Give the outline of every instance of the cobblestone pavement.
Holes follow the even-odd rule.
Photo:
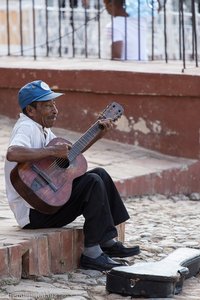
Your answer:
[[[200,212],[200,194],[193,194],[189,196],[178,195],[168,198],[162,195],[147,196],[124,199],[125,203],[130,214],[130,218],[126,225],[126,237],[125,244],[130,245],[139,244],[141,248],[141,252],[139,255],[129,259],[130,264],[143,261],[147,262],[160,260],[179,247],[185,247],[200,248],[199,230],[200,222],[199,214]],[[10,299],[15,300],[20,299],[31,300],[36,299],[89,300],[101,300],[106,299],[110,300],[131,299],[131,297],[125,297],[115,294],[111,294],[107,293],[105,287],[106,275],[97,271],[77,269],[79,270],[65,274],[59,274],[48,277],[43,277],[28,279],[22,279],[19,284],[13,285],[6,282],[0,286],[0,299]],[[3,179],[3,169],[2,164],[5,154],[5,146],[7,142],[8,127],[3,128],[3,134],[1,131],[0,166],[0,180],[1,184],[0,195],[0,222],[3,222],[4,218],[13,218],[6,201]],[[197,276],[186,280],[184,283],[182,292],[170,299],[185,300],[200,300],[200,277]],[[162,298],[151,298],[151,300],[160,299]]]
[[[155,195],[150,197],[134,198],[125,200],[130,215],[130,219],[127,223],[126,228],[126,244],[129,245],[139,244],[141,248],[141,254],[129,260],[130,264],[143,261],[147,262],[160,260],[177,248],[182,247],[187,247],[200,248],[199,231],[200,222],[199,213],[200,202],[198,194],[195,200],[191,200],[183,195],[175,196],[169,199],[161,195]],[[6,284],[1,286],[0,295],[0,299],[49,299],[88,300],[86,299],[98,300],[109,299],[107,300],[128,299],[132,297],[125,297],[115,294],[108,294],[105,289],[106,275],[96,271],[79,269],[75,271],[67,274],[54,275],[47,278],[34,278],[34,280],[21,280],[20,284],[16,285],[10,285]],[[194,277],[184,281],[183,289],[181,293],[173,297],[173,299],[182,300],[200,300],[200,287],[199,285],[200,277]]]

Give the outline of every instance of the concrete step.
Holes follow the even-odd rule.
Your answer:
[[[83,219],[79,218],[74,222],[69,225],[62,228],[56,228],[32,230],[22,230],[17,226],[13,217],[8,217],[0,218],[1,229],[0,236],[0,282],[18,283],[21,278],[35,278],[38,276],[49,276],[52,274],[60,274],[68,272],[78,268],[80,256],[83,250],[83,242],[84,238],[83,231]],[[124,242],[125,225],[121,223],[117,228],[120,241]]]

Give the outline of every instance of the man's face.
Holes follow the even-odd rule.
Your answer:
[[[107,11],[110,15],[115,16],[116,14],[116,10],[115,12],[116,8],[113,2],[108,2],[110,3],[106,2],[105,5]]]
[[[54,100],[51,100],[47,101],[38,101],[37,104],[36,108],[30,107],[32,108],[30,112],[29,110],[29,116],[36,122],[43,126],[43,127],[50,128],[53,126],[57,118],[58,112],[56,105]]]

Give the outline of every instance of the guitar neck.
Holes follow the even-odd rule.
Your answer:
[[[91,142],[92,141],[96,138],[100,131],[102,130],[98,123],[99,122],[97,122],[93,124],[72,146],[72,147],[69,152],[68,158],[69,162],[71,162],[81,153],[82,153]]]

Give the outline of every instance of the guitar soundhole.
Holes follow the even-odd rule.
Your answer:
[[[68,168],[69,164],[69,161],[67,159],[63,159],[57,158],[56,160],[56,164],[61,168]]]

